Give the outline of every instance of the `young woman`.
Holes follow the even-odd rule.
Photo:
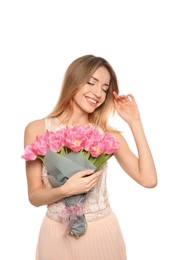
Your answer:
[[[124,240],[117,220],[115,215],[112,211],[109,202],[106,185],[106,167],[94,173],[89,169],[77,173],[68,179],[65,184],[57,188],[53,188],[49,182],[46,170],[39,159],[26,162],[26,169],[28,188],[28,195],[30,203],[37,207],[47,204],[47,210],[40,229],[36,253],[36,260],[126,260],[126,250]],[[65,74],[61,92],[57,103],[52,112],[44,118],[29,123],[26,127],[24,137],[24,147],[35,141],[37,135],[42,134],[47,130],[55,131],[66,126],[85,125],[83,126],[91,125],[102,132],[109,131],[119,141],[120,145],[118,151],[114,154],[115,158],[126,173],[138,183],[147,188],[154,188],[157,184],[157,175],[151,152],[145,135],[140,115],[135,99],[132,94],[124,95],[119,95],[119,91],[116,74],[110,64],[103,58],[92,55],[85,55],[74,60],[67,69]],[[84,212],[87,222],[87,229],[85,233],[77,239],[69,234],[66,238],[62,234],[63,225],[60,216],[61,211],[65,206],[63,199],[73,195],[87,193],[87,197],[84,203]],[[129,147],[125,139],[121,133],[108,124],[109,117],[116,112],[127,123],[134,137],[138,153],[138,157],[133,153]]]

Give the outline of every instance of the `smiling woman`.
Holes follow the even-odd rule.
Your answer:
[[[91,113],[97,108],[103,104],[106,98],[106,93],[109,89],[110,75],[106,68],[104,67],[99,67],[94,73],[92,77],[90,79],[76,94],[73,99],[73,107],[75,112],[78,113],[77,107],[79,110],[84,109],[82,110],[86,112],[86,119],[88,119],[88,113]]]
[[[86,105],[90,101],[89,109],[93,109],[92,104],[100,102],[100,99],[105,99],[98,105],[96,105],[97,109],[92,110],[92,112],[84,118],[82,114],[81,119],[83,124],[87,124],[90,122],[100,125],[105,129],[106,129],[107,122],[110,115],[115,112],[114,99],[112,94],[114,90],[118,95],[119,91],[118,84],[116,75],[113,69],[109,63],[104,59],[100,57],[96,57],[92,55],[87,55],[78,58],[70,64],[66,71],[60,94],[59,99],[51,114],[48,116],[53,117],[58,115],[60,123],[70,124],[72,125],[78,123],[73,121],[72,115],[73,116],[74,107],[73,105],[75,96],[78,95],[78,91],[82,91],[82,100]],[[100,93],[94,93],[99,90]],[[104,103],[105,105],[101,104]],[[88,100],[88,102],[85,101]]]
[[[153,159],[144,131],[137,104],[132,94],[124,95],[119,95],[119,90],[116,75],[112,67],[104,58],[91,55],[85,55],[73,61],[69,66],[66,71],[59,99],[52,112],[44,118],[30,122],[25,128],[24,147],[29,147],[32,143],[40,145],[38,147],[34,147],[34,151],[43,150],[48,144],[54,147],[57,143],[57,139],[62,141],[63,146],[67,143],[70,134],[67,130],[71,127],[83,126],[90,131],[90,126],[104,136],[111,136],[110,140],[117,140],[118,148],[113,154],[116,159],[122,168],[131,178],[144,187],[151,188],[157,186],[157,176]],[[59,259],[68,260],[103,260],[107,259],[112,260],[127,260],[126,248],[121,230],[115,214],[112,210],[110,203],[106,185],[107,169],[107,165],[96,171],[89,168],[79,171],[77,171],[60,186],[54,187],[51,183],[49,177],[49,171],[38,157],[37,159],[26,161],[26,171],[28,187],[28,194],[30,203],[35,206],[47,205],[47,210],[41,226],[38,241],[36,252],[36,260],[55,260]],[[133,153],[122,134],[112,126],[108,124],[110,116],[116,113],[128,124],[133,135],[138,153],[137,156]],[[76,218],[85,215],[87,230],[77,240],[70,231],[64,238],[63,233],[63,226],[64,220],[69,222],[75,213]],[[89,143],[94,150],[103,148],[104,139],[98,140],[97,135],[93,136],[93,132],[85,133],[83,127],[79,127],[79,131],[75,136],[74,144],[79,144],[80,136],[82,136],[82,140],[87,138]],[[68,208],[68,214],[64,214],[66,207],[65,201],[77,195],[86,194],[86,198],[79,210],[75,207]],[[48,136],[47,141],[38,142],[43,134],[47,136],[48,132]],[[50,136],[58,134],[58,138],[52,140]],[[113,141],[110,141],[109,148],[113,145]],[[67,167],[62,165],[62,171]],[[65,134],[62,139],[61,131]],[[60,163],[56,162],[58,167]],[[50,163],[50,172],[52,166]]]

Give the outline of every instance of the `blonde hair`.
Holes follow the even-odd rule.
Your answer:
[[[107,127],[109,117],[115,113],[115,110],[112,91],[115,91],[118,95],[119,91],[118,84],[116,75],[111,65],[105,59],[101,57],[97,57],[93,55],[87,55],[80,57],[75,60],[70,64],[65,73],[60,95],[58,100],[53,110],[47,117],[48,118],[61,116],[61,124],[67,121],[72,116],[73,110],[72,100],[75,95],[87,82],[92,76],[97,69],[102,66],[106,68],[110,74],[109,90],[107,91],[106,98],[105,102],[93,112],[94,113],[89,114],[89,122],[98,125],[104,129],[108,129],[108,125]]]

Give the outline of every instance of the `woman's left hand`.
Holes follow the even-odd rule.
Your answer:
[[[129,124],[133,121],[140,120],[140,115],[137,104],[136,103],[134,96],[132,94],[124,95],[117,95],[116,92],[113,92],[114,100],[115,107],[119,116]]]

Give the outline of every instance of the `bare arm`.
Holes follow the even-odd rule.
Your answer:
[[[122,96],[118,96],[115,92],[114,94],[115,101],[115,106],[119,115],[123,119],[124,119],[129,126],[133,135],[137,148],[138,156],[135,155],[130,149],[124,137],[120,134],[115,135],[120,140],[120,147],[119,151],[115,155],[118,161],[121,166],[125,171],[130,176],[136,181],[143,186],[149,188],[157,186],[157,175],[153,159],[150,148],[147,141],[140,116],[139,111],[135,99],[132,95]]]
[[[43,205],[47,205],[55,202],[72,195],[88,192],[91,188],[95,186],[100,175],[103,171],[99,171],[93,174],[93,170],[87,170],[77,173],[68,180],[65,184],[58,188],[46,189],[43,188],[42,175],[42,164],[41,160],[37,159],[33,161],[26,161],[26,170],[28,190],[28,195],[30,203],[37,207]],[[39,120],[31,122],[25,129],[24,142],[24,147],[34,141],[35,141],[36,135],[43,133],[45,128],[44,124],[44,120]]]

